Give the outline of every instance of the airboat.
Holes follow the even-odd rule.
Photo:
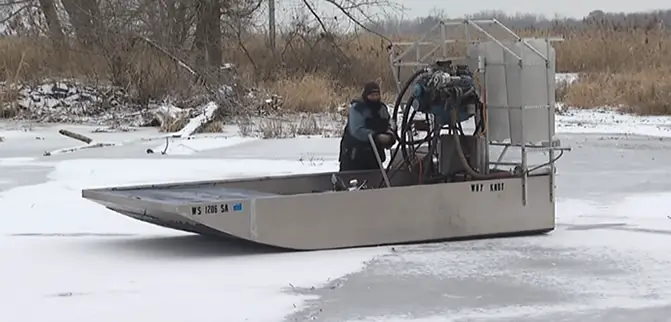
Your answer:
[[[88,189],[82,191],[83,198],[96,202],[118,213],[148,223],[192,233],[239,240],[293,250],[316,250],[540,234],[548,233],[555,228],[555,162],[566,150],[555,137],[555,52],[551,44],[559,38],[522,38],[496,20],[441,21],[424,36],[411,42],[392,43],[389,47],[389,61],[397,84],[398,94],[392,113],[398,140],[388,163],[373,171],[335,172],[227,180]]]

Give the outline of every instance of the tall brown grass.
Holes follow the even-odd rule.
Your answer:
[[[388,61],[387,44],[379,38],[371,36],[345,36],[337,38],[316,37],[279,41],[277,56],[273,56],[265,44],[262,36],[246,38],[239,44],[225,48],[224,58],[236,65],[243,82],[248,86],[261,86],[282,97],[284,109],[302,112],[317,112],[335,108],[359,94],[363,82],[378,80],[386,92],[391,94],[395,88]],[[567,89],[564,96],[567,104],[578,107],[619,106],[631,112],[645,114],[671,114],[671,35],[663,30],[621,29],[602,27],[574,29],[559,29],[541,32],[532,30],[519,31],[526,36],[549,34],[563,36],[565,40],[557,44],[557,72],[575,72],[583,74],[579,81]],[[67,53],[55,53],[45,41],[20,38],[0,38],[0,79],[9,82],[33,82],[44,78],[71,77],[92,80],[108,80],[112,73],[109,61],[99,54],[74,50]],[[124,73],[130,87],[148,98],[157,98],[177,88],[186,88],[189,80],[177,75],[176,66],[155,50],[141,47],[133,49],[127,56]]]

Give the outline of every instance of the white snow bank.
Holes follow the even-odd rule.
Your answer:
[[[282,317],[298,309],[305,298],[283,293],[284,288],[317,286],[363,268],[364,262],[386,252],[388,248],[376,248],[322,252],[244,255],[231,253],[229,246],[133,220],[112,212],[97,204],[81,198],[81,189],[105,186],[169,182],[326,171],[333,171],[337,164],[327,162],[321,165],[304,165],[297,161],[241,160],[163,160],[72,160],[58,163],[48,183],[13,189],[0,194],[0,252],[8,265],[0,265],[0,301],[4,304],[0,320],[10,322],[31,322],[50,321],[145,322],[151,320],[166,322],[201,321],[281,321]],[[144,237],[123,236],[138,234]]]
[[[133,103],[128,94],[122,88],[111,86],[89,86],[76,81],[63,79],[59,81],[47,81],[36,86],[28,85],[14,85],[0,84],[0,91],[4,88],[18,90],[18,98],[14,105],[22,109],[24,113],[24,117],[42,122],[92,122],[101,124],[108,123],[121,123],[137,125],[144,124],[149,120],[151,113],[145,112],[140,112],[141,107]]]
[[[18,92],[17,100],[13,102],[7,102],[12,106],[17,107],[20,111],[18,119],[27,119],[42,122],[84,123],[95,123],[101,125],[110,125],[114,127],[141,126],[150,124],[157,120],[163,121],[166,116],[172,117],[187,116],[199,110],[189,107],[198,105],[202,98],[193,95],[188,101],[183,101],[178,105],[186,105],[184,109],[178,107],[169,102],[152,102],[146,106],[138,104],[131,98],[125,89],[119,87],[97,84],[93,86],[87,85],[75,80],[63,80],[55,81],[48,80],[36,86],[24,84],[20,85],[0,83],[0,91],[7,89]],[[223,97],[231,94],[232,88],[228,90],[221,90]]]
[[[579,79],[579,74],[577,73],[556,73],[555,76],[555,81],[557,85],[562,84],[571,84]]]
[[[620,113],[616,111],[608,109],[591,110],[589,109],[569,109],[568,111],[555,117],[556,125],[556,129],[558,133],[590,133],[613,134],[627,134],[660,137],[671,137],[671,116],[639,116]]]

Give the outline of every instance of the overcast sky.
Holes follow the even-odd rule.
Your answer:
[[[408,15],[413,16],[426,16],[435,8],[443,9],[450,16],[462,16],[466,14],[486,10],[500,10],[509,13],[521,12],[542,14],[550,18],[557,14],[568,17],[582,17],[594,10],[602,10],[606,12],[626,12],[645,11],[671,8],[671,0],[637,0],[633,1],[615,0],[566,0],[562,1],[534,0],[480,0],[476,1],[430,0],[395,0],[410,8]]]
[[[489,10],[503,11],[510,14],[521,13],[530,13],[541,14],[549,18],[559,15],[565,17],[582,18],[594,10],[602,10],[606,12],[628,12],[647,11],[661,9],[671,9],[671,1],[667,0],[558,0],[433,0],[386,0],[402,4],[407,10],[403,13],[406,17],[411,18],[427,16],[439,8],[450,17],[461,17],[466,14]],[[294,8],[302,8],[304,5],[301,0],[277,0],[278,22],[284,21]],[[328,15],[334,14],[339,16],[330,4],[318,0],[313,2],[317,4],[317,10]]]

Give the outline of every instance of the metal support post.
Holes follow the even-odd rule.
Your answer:
[[[377,162],[383,178],[387,187],[391,187],[390,181],[387,174],[380,156],[375,142],[372,135],[368,134],[368,138],[374,153],[377,160]]]

